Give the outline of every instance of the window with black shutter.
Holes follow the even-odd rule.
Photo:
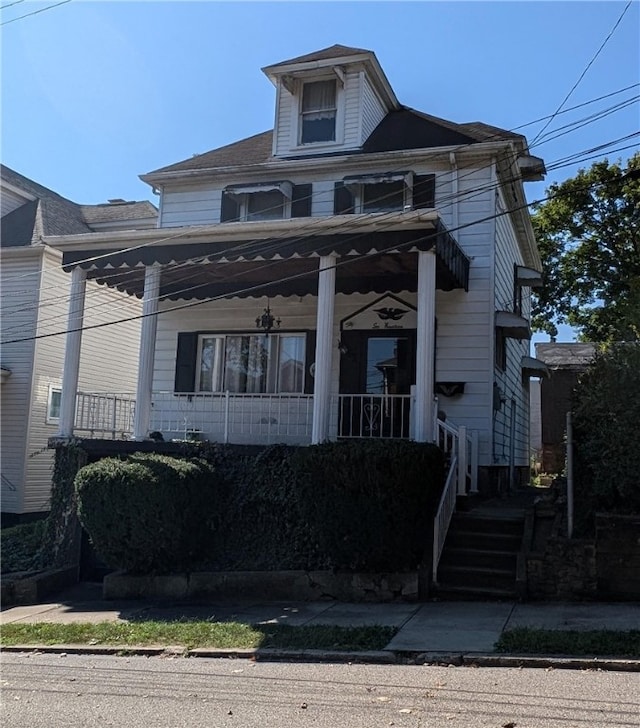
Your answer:
[[[429,174],[427,175],[414,175],[413,182],[413,209],[430,209],[435,207],[435,174]]]
[[[291,204],[291,218],[308,217],[312,215],[312,184],[300,184],[293,186]]]
[[[334,194],[334,214],[338,215],[345,214],[353,214],[355,211],[355,201],[354,196],[350,188],[345,185],[344,182],[340,181],[335,183]]]

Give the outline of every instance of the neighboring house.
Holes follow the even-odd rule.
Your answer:
[[[70,276],[61,269],[62,254],[42,242],[46,235],[87,234],[99,230],[115,231],[156,226],[157,210],[151,203],[115,200],[103,205],[78,205],[2,165],[0,169],[1,235],[1,347],[2,383],[0,388],[1,424],[2,517],[5,523],[36,516],[49,510],[52,452],[47,449],[48,438],[56,434],[58,428],[65,335],[46,336],[66,331]],[[85,331],[78,383],[81,391],[102,392],[134,391],[136,386],[140,322],[134,321]],[[116,290],[90,282],[91,305],[85,310],[84,325],[90,326],[132,316],[140,312],[141,304]],[[87,410],[84,414],[86,428],[92,414]]]
[[[327,439],[358,437],[414,438],[419,441],[442,441],[463,427],[465,441],[478,446],[469,453],[472,483],[479,472],[481,484],[515,482],[518,470],[529,474],[529,376],[538,374],[542,365],[528,356],[530,288],[540,283],[540,264],[522,183],[543,178],[544,162],[529,154],[524,136],[478,122],[458,124],[401,105],[373,52],[338,45],[263,68],[275,88],[275,128],[141,176],[161,195],[159,224],[163,231],[81,233],[46,238],[61,251],[77,286],[87,277],[145,298],[134,438],[143,439],[156,430],[166,439],[191,437],[243,443],[317,443]],[[61,421],[60,436],[73,434],[70,414]],[[90,264],[82,263],[91,250],[100,257]],[[224,113],[246,113],[245,107]],[[73,382],[73,367],[65,375]]]
[[[587,367],[596,354],[597,346],[592,343],[553,343],[539,343],[535,344],[536,358],[545,363],[550,373],[549,378],[540,381],[537,397],[532,397],[531,415],[533,428],[536,421],[539,434],[539,447],[537,455],[541,472],[558,473],[564,471],[566,454],[566,417],[572,406],[572,392],[578,381],[580,375]]]

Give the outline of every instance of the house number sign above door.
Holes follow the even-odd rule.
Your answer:
[[[355,312],[341,321],[341,330],[374,330],[415,329],[417,324],[417,312],[414,306],[391,294],[387,294]]]

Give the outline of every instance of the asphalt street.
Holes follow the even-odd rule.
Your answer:
[[[33,653],[2,654],[2,725],[18,728],[143,727],[172,728],[261,728],[267,727],[366,728],[388,726],[419,728],[450,726],[469,728],[515,728],[638,727],[640,723],[640,673],[540,669],[271,663],[246,660],[169,657],[108,657]]]

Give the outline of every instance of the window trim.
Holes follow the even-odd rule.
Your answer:
[[[271,340],[277,339],[275,362],[273,355],[268,357],[268,366],[265,378],[267,384],[265,391],[255,392],[231,392],[235,394],[258,395],[270,394],[285,395],[300,395],[306,393],[307,364],[307,348],[309,332],[298,330],[277,330],[267,334]],[[197,337],[195,368],[194,392],[200,394],[222,394],[227,391],[224,387],[226,367],[226,340],[231,337],[263,337],[267,335],[256,330],[248,331],[224,331],[198,332]],[[281,391],[280,386],[281,375],[280,366],[281,347],[280,338],[287,337],[300,337],[302,341],[302,354],[303,358],[302,371],[302,379],[299,390],[288,392]],[[201,362],[203,342],[206,339],[221,339],[225,342],[222,351],[223,361],[218,373],[218,389],[212,382],[212,390],[201,390]]]
[[[291,106],[292,117],[291,122],[291,140],[290,149],[295,150],[305,150],[310,149],[338,147],[344,145],[345,96],[343,84],[333,70],[320,75],[296,79],[294,100]],[[335,140],[321,141],[302,143],[302,109],[303,89],[305,83],[314,83],[320,81],[334,81],[336,90],[335,103],[336,110],[335,121]]]
[[[60,419],[59,410],[60,412],[62,390],[60,386],[49,384],[48,389],[47,404],[45,416],[45,424],[58,424]],[[60,401],[58,405],[58,416],[54,416],[51,414],[54,394],[59,394],[60,398]]]

